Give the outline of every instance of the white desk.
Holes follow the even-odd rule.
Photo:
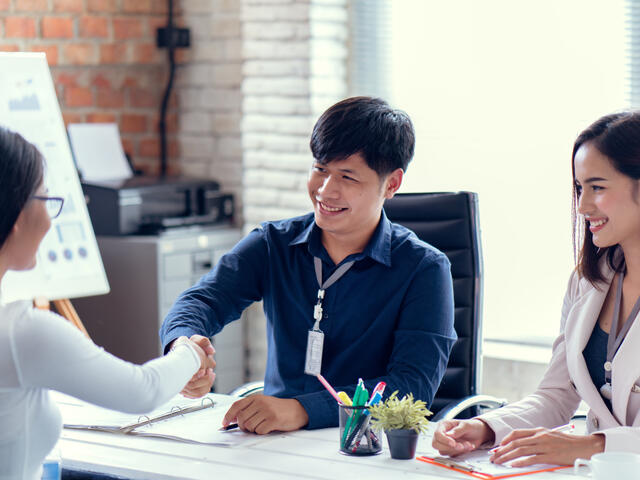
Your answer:
[[[418,479],[427,480],[439,478],[467,479],[471,477],[413,460],[394,460],[390,458],[386,443],[381,455],[366,457],[353,457],[338,453],[338,432],[336,428],[275,434],[253,445],[228,448],[182,443],[170,440],[116,435],[105,433],[64,430],[59,443],[63,467],[72,470],[89,471],[135,479],[213,479],[218,478],[241,479],[285,479],[292,478],[325,479],[352,478],[385,479],[401,476],[405,479]],[[543,480],[565,480],[578,478],[569,470],[537,474],[528,478]],[[430,438],[422,437],[418,449],[419,454],[432,454]]]

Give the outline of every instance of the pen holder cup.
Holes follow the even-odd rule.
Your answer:
[[[381,435],[379,430],[372,428],[371,423],[371,416],[365,406],[350,406],[339,404],[339,438],[340,452],[349,455],[372,455],[379,454],[382,449]]]

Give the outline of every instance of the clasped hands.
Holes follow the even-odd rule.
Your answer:
[[[292,431],[304,427],[308,422],[308,416],[306,411],[296,399],[284,399],[262,395],[253,395],[234,402],[224,417],[223,425],[237,423],[242,430],[259,434],[265,434],[275,431]],[[186,398],[198,398],[210,392],[215,378],[214,370],[216,363],[213,358],[215,351],[208,338],[200,335],[194,335],[189,338],[183,337],[177,338],[172,346],[189,341],[198,353],[201,360],[201,367],[191,379],[181,392]]]
[[[189,338],[185,336],[179,337],[172,343],[171,348],[172,349],[179,344],[184,343],[189,343],[197,351],[201,364],[199,369],[185,386],[181,392],[182,395],[188,398],[197,398],[201,397],[210,391],[215,378],[214,369],[216,365],[214,358],[215,350],[209,338],[199,335],[194,335]]]
[[[572,465],[577,458],[590,458],[593,454],[604,451],[605,438],[602,434],[582,435],[568,434],[543,428],[516,429],[504,437],[497,447],[492,450],[490,460],[498,465],[513,461],[510,465],[517,467],[522,467],[537,464]],[[483,445],[492,445],[495,440],[495,435],[492,429],[483,421],[476,419],[469,420],[447,420],[440,422],[433,438],[432,444],[441,454],[453,456],[472,451]]]

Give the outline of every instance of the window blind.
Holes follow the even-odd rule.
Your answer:
[[[368,95],[389,99],[391,88],[390,62],[391,56],[391,2],[387,0],[351,0],[350,5],[350,30],[349,85],[350,95]]]

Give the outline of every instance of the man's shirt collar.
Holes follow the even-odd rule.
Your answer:
[[[373,234],[364,250],[359,253],[350,255],[344,260],[353,260],[357,261],[367,257],[389,267],[391,266],[391,224],[383,209],[380,220]],[[321,229],[316,225],[315,220],[312,220],[307,227],[290,242],[289,246],[308,244],[308,250],[311,255],[319,257],[324,261],[331,264],[333,263],[329,257],[321,242]]]

